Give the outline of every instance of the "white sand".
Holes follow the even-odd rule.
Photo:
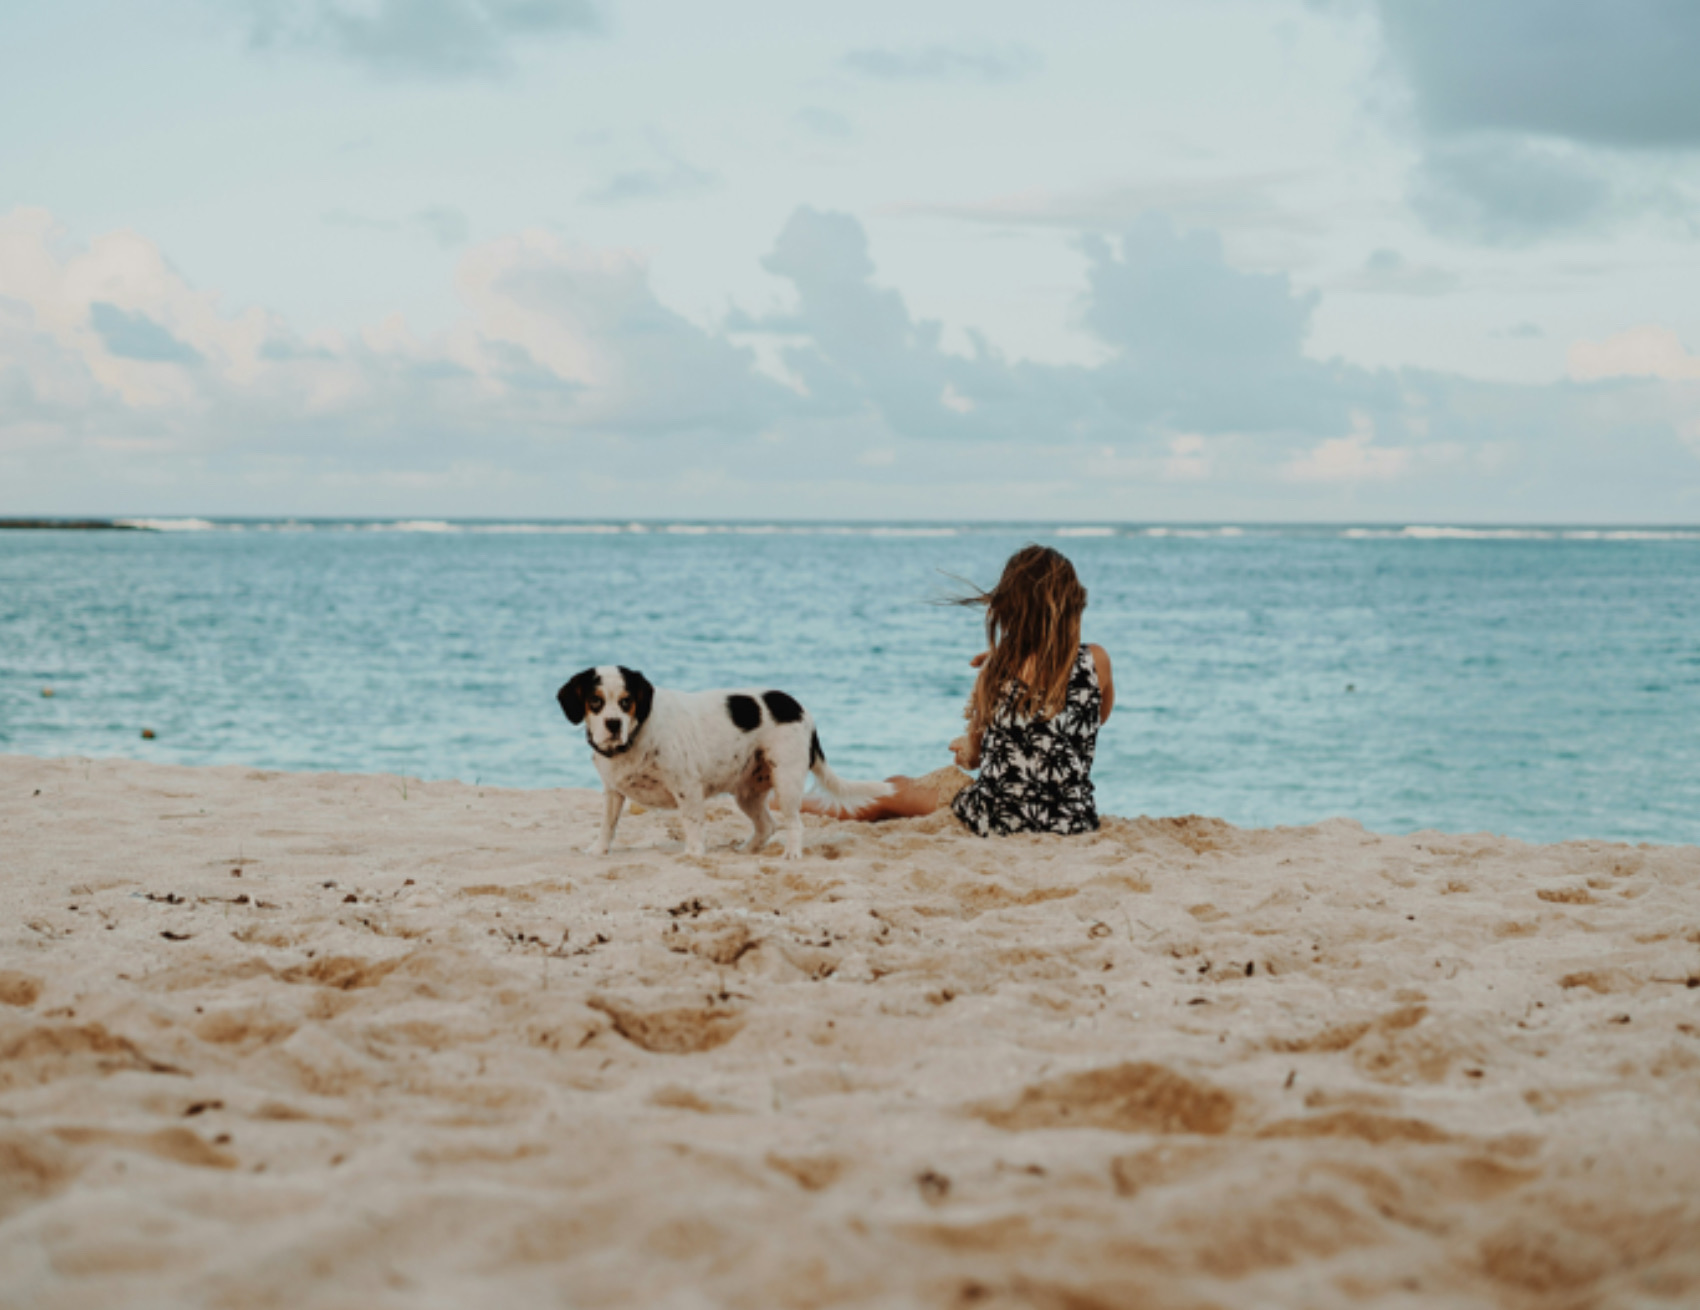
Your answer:
[[[1700,1305],[1700,989],[1700,850],[1582,843],[1540,847],[1484,836],[1377,837],[1348,822],[1253,832],[1206,819],[1109,820],[1097,837],[978,841],[943,817],[874,827],[811,823],[802,865],[726,850],[747,825],[723,810],[707,860],[686,859],[670,815],[627,818],[612,857],[587,858],[599,797],[362,777],[0,757],[0,1298],[4,1306],[1041,1306]]]

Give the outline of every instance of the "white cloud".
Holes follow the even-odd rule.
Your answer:
[[[1573,381],[1590,381],[1620,377],[1655,378],[1671,381],[1700,380],[1700,356],[1687,352],[1676,332],[1656,325],[1643,325],[1597,342],[1584,340],[1575,342],[1567,353],[1566,372]]]
[[[976,404],[972,399],[959,393],[952,383],[946,383],[941,393],[940,402],[945,408],[960,414],[970,414],[975,410]]]
[[[642,260],[627,252],[570,249],[546,234],[524,233],[467,252],[458,279],[468,313],[447,332],[422,336],[399,314],[346,333],[300,334],[261,308],[231,313],[183,279],[150,241],[122,231],[69,250],[47,211],[21,208],[0,216],[0,454],[37,462],[0,470],[12,497],[30,497],[50,476],[61,485],[118,481],[151,500],[161,485],[192,483],[207,470],[193,461],[219,453],[232,493],[262,484],[293,487],[297,505],[328,488],[431,489],[456,467],[524,468],[536,443],[559,444],[603,434],[666,432],[733,440],[760,432],[789,392],[754,373],[751,354],[689,323],[656,301]],[[449,483],[493,493],[500,480],[491,476]]]
[[[1207,443],[1203,436],[1196,434],[1187,434],[1174,437],[1168,444],[1170,453],[1163,467],[1163,477],[1170,481],[1201,481],[1209,478],[1211,471],[1211,461],[1206,453]]]
[[[1322,441],[1305,454],[1288,462],[1284,469],[1285,478],[1293,482],[1348,484],[1391,481],[1403,475],[1411,465],[1411,452],[1408,448],[1375,446],[1375,424],[1367,414],[1356,412],[1352,415],[1353,430],[1349,435]]]
[[[268,330],[268,316],[257,310],[233,317],[221,315],[213,297],[190,287],[147,239],[127,230],[108,234],[66,259],[54,253],[61,238],[50,212],[37,208],[18,208],[0,217],[0,294],[29,306],[37,331],[81,364],[101,387],[116,393],[127,405],[139,407],[180,407],[194,404],[201,390],[193,374],[202,370],[235,383],[251,381],[260,367],[258,356]],[[152,348],[137,349],[138,342],[152,342]]]
[[[476,248],[463,261],[456,283],[472,314],[460,336],[462,362],[488,379],[497,376],[490,352],[479,345],[483,339],[507,343],[576,393],[572,403],[574,423],[607,431],[705,430],[752,436],[793,393],[756,373],[754,353],[700,328],[663,305],[654,295],[645,262],[634,252],[571,247],[546,232],[530,231]]]

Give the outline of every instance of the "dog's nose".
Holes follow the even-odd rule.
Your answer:
[[[616,719],[609,719],[604,721],[605,730],[611,738],[616,738],[620,736],[622,729],[622,725],[620,721]]]

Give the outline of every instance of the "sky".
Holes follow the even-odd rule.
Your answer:
[[[1700,5],[1684,0],[990,0],[814,6],[751,0],[91,0],[0,0],[0,515],[1700,523]]]

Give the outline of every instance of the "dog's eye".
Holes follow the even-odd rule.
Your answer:
[[[604,702],[600,696],[594,696],[588,701],[589,707],[592,711],[600,711]]]
[[[619,702],[619,707],[622,711],[631,712],[634,703],[631,697],[622,697]]]

